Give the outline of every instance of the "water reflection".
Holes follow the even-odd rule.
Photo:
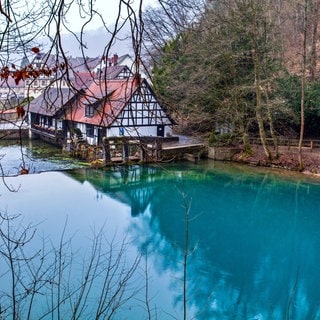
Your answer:
[[[161,170],[156,166],[137,166],[125,167],[118,167],[105,171],[98,169],[83,169],[69,172],[72,177],[82,182],[86,181],[90,183],[99,191],[121,202],[130,206],[132,218],[144,213],[152,201],[152,199],[156,197],[156,192],[157,188],[161,187],[161,182],[168,179],[168,172]]]
[[[197,165],[187,164],[171,164],[164,167],[154,166],[139,166],[112,168],[104,170],[80,169],[62,173],[50,172],[40,174],[7,178],[7,182],[20,186],[19,192],[11,193],[1,186],[0,210],[6,208],[14,214],[22,213],[25,220],[36,224],[40,221],[43,237],[58,242],[67,216],[69,229],[78,247],[73,250],[84,253],[93,229],[105,224],[107,228],[106,235],[112,237],[116,232],[120,239],[124,233],[133,240],[128,261],[139,252],[144,256],[149,269],[149,297],[152,308],[152,319],[182,319],[183,281],[183,254],[185,250],[185,236],[186,208],[183,204],[183,199],[190,205],[188,262],[187,269],[187,286],[188,318],[203,319],[320,319],[320,253],[320,218],[318,206],[320,198],[320,184],[315,181],[303,179],[299,176],[282,177],[272,171],[257,170],[209,162]],[[129,305],[120,318],[148,319],[143,297],[139,296]],[[142,270],[138,275],[142,282],[146,275]]]
[[[185,209],[182,204],[181,192],[187,194],[191,204],[188,267],[188,290],[187,295],[190,311],[195,312],[197,319],[320,319],[320,280],[319,229],[320,225],[318,204],[320,199],[320,186],[316,183],[291,179],[283,179],[269,173],[249,174],[240,170],[230,172],[204,165],[202,166],[166,166],[165,170],[156,166],[124,168],[105,172],[92,170],[78,171],[71,175],[78,180],[90,182],[95,188],[117,200],[130,205],[132,216],[137,218],[131,222],[130,231],[142,253],[148,253],[159,273],[167,272],[171,274],[171,288],[174,293],[177,304],[182,301],[182,257],[185,247]]]

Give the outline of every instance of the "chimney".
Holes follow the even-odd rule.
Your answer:
[[[133,81],[134,85],[135,85],[139,86],[141,83],[141,79],[142,81],[141,76],[139,73],[135,73],[137,74],[134,74],[134,78]]]
[[[118,63],[118,55],[116,54],[114,54],[112,58],[112,62],[113,66],[116,66]]]

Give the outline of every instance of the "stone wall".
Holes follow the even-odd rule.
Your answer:
[[[224,161],[231,161],[234,155],[240,151],[240,148],[232,147],[208,147],[208,158],[210,159]]]

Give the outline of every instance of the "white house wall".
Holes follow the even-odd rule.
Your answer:
[[[172,128],[172,126],[165,126],[164,129],[164,137],[171,137],[173,133]]]
[[[107,129],[106,134],[107,137],[120,137],[118,136],[134,137],[157,136],[157,126],[151,126],[137,127],[133,126],[129,127],[121,127],[115,126]],[[86,124],[80,123],[76,123],[75,126],[81,130],[83,137],[89,143],[87,144],[93,145],[98,144],[98,127],[94,126],[94,136],[89,138],[86,134]],[[172,136],[172,126],[165,126],[164,131],[164,136]]]
[[[60,119],[55,120],[57,121],[57,129],[61,129],[62,131],[63,127],[63,121]]]
[[[120,127],[110,127],[107,131],[107,135],[108,137],[119,136],[124,135],[122,136],[134,137],[153,136],[157,136],[157,132],[158,128],[157,126],[147,126],[143,127],[136,126],[132,127],[123,127],[123,130],[120,129]],[[165,126],[164,136],[171,136],[172,134],[172,127],[170,126]]]
[[[98,143],[98,127],[94,126],[94,133],[93,137],[87,136],[86,131],[86,124],[84,123],[75,123],[75,128],[77,128],[81,130],[83,138],[87,141],[88,144],[93,145],[97,145]]]
[[[145,136],[157,136],[157,127],[155,126],[150,126],[148,127],[123,127],[122,126],[123,130],[119,127],[112,127],[107,130],[107,135],[108,137],[119,136],[138,137]]]

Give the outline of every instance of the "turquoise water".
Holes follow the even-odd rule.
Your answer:
[[[25,140],[21,141],[7,140],[0,140],[0,176],[13,176],[18,174],[22,168],[28,169],[30,173],[36,173],[57,170],[65,170],[77,168],[85,166],[78,160],[72,159],[63,154],[61,147],[57,147],[53,145],[45,143],[40,140]]]
[[[122,296],[123,304],[118,307],[112,319],[183,319],[183,275],[186,270],[186,282],[187,319],[320,319],[320,184],[318,180],[299,175],[213,162],[203,162],[197,165],[181,163],[162,166],[138,166],[115,168],[106,170],[80,169],[61,172],[47,172],[38,174],[6,178],[5,182],[18,192],[11,192],[2,184],[0,188],[0,210],[11,215],[21,215],[11,223],[16,228],[20,225],[36,225],[36,235],[23,249],[30,252],[59,246],[63,242],[63,249],[69,254],[64,257],[67,268],[59,273],[64,294],[71,292],[70,288],[81,282],[84,266],[88,264],[93,241],[102,229],[101,250],[97,255],[102,259],[97,264],[101,269],[96,281],[92,281],[81,319],[93,319],[92,313],[97,310],[97,301],[107,272],[105,251],[109,254],[115,246],[113,254],[116,258],[124,238],[125,249],[116,273],[133,264],[135,258],[139,256],[139,265],[134,271]],[[39,319],[51,305],[48,300],[57,300],[57,291],[47,293],[49,286],[45,285],[39,289],[34,306],[32,319]],[[70,313],[79,295],[79,290],[53,311],[57,320],[57,312],[61,312],[64,319],[71,319]],[[1,299],[2,310],[6,300],[2,294]],[[113,289],[121,280],[114,278]],[[52,255],[52,251],[46,258],[48,265]],[[187,253],[185,270],[183,262]],[[3,281],[8,281],[2,272]],[[189,228],[186,234],[186,220]]]

